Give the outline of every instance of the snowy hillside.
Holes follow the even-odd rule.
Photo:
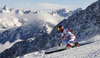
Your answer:
[[[84,45],[78,47],[67,49],[69,50],[65,50],[63,51],[57,52],[50,54],[43,54],[43,52],[46,50],[42,51],[41,50],[42,53],[40,53],[40,51],[27,54],[26,55],[17,57],[18,58],[34,58],[32,57],[37,58],[63,58],[61,57],[66,58],[66,57],[71,58],[100,58],[100,35],[98,35],[96,36],[90,40],[85,41],[81,41],[80,43],[84,43]]]

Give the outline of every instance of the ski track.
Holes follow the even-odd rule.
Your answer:
[[[30,53],[23,56],[17,57],[18,58],[100,58],[100,38],[99,40],[100,36],[98,36],[94,37],[94,38],[87,41],[79,42],[82,43],[88,42],[92,41],[92,43],[91,43],[77,47],[68,49],[69,50],[60,51],[62,52],[57,52],[49,54],[41,54],[37,52]],[[95,40],[95,38],[96,38],[96,39]]]

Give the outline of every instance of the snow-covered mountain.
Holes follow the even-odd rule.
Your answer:
[[[13,27],[19,27],[27,21],[25,18],[21,17],[16,17],[19,15],[16,15],[8,13],[3,13],[1,14],[0,12],[0,33],[2,33],[4,31],[9,29]]]
[[[8,46],[7,45],[9,44],[5,44],[9,42],[12,46],[12,43],[18,42],[20,40],[27,40],[25,39],[33,40],[38,37],[45,34],[49,34],[54,26],[60,22],[62,19],[63,21],[63,18],[57,15],[55,16],[51,15],[50,10],[48,11],[47,9],[46,11],[42,10],[38,10],[34,11],[30,10],[24,10],[20,9],[10,8],[8,6],[4,6],[4,7],[0,9],[0,41],[1,45],[0,47],[4,45],[5,46],[6,46],[8,47],[3,48],[0,50],[1,52],[5,49],[11,47],[10,45]]]
[[[9,8],[6,4],[3,8],[5,10],[9,10]]]
[[[22,12],[18,10],[16,10],[13,8],[9,8],[8,6],[4,6],[1,10],[0,8],[0,33],[1,33],[6,30],[13,28],[19,27],[27,21],[27,19],[25,19],[25,18],[21,16]]]
[[[13,27],[20,27],[21,25],[24,24],[29,18],[26,17],[25,19],[24,16],[30,15],[29,14],[40,14],[41,13],[41,14],[45,12],[45,13],[51,14],[53,17],[55,12],[57,13],[55,16],[55,17],[59,17],[62,20],[60,16],[62,16],[65,17],[65,15],[64,14],[67,13],[66,17],[68,18],[70,16],[72,15],[72,13],[70,15],[68,15],[69,13],[67,13],[66,11],[63,11],[67,9],[62,9],[58,11],[58,10],[53,10],[54,11],[36,10],[36,11],[32,11],[32,10],[22,10],[22,9],[15,9],[15,8],[11,8],[6,5],[3,8],[0,9],[0,33],[2,33],[3,31],[7,30]],[[73,11],[73,13],[76,13],[76,11],[75,12]],[[81,10],[79,10],[77,12]],[[58,18],[55,18],[58,19]],[[59,21],[59,20],[56,20]],[[71,12],[71,11],[70,11]],[[60,16],[59,15],[60,15]],[[26,18],[27,18],[27,19]],[[33,18],[32,18],[33,19]],[[12,22],[12,23],[11,23]]]
[[[18,15],[12,16],[15,14],[11,15],[7,15],[6,13],[7,17],[6,18],[2,16],[1,17],[1,22],[0,20],[2,29],[0,30],[4,29],[4,27],[8,29],[8,30],[5,31],[0,34],[0,43],[5,43],[7,41],[13,42],[14,40],[18,39],[17,37],[16,39],[17,35],[20,35],[19,39],[20,38],[20,39],[24,39],[25,41],[25,39],[39,37],[39,35],[43,35],[45,33],[49,34],[55,24],[56,25],[60,20],[61,22],[62,18],[56,18],[51,15],[47,13],[41,13],[39,14],[24,14],[20,16]]]
[[[59,10],[53,10],[57,13],[54,17],[54,15],[49,12],[51,11],[47,11],[37,10],[39,11],[25,10],[19,9],[9,8],[8,6],[4,6],[0,11],[1,16],[0,17],[0,34],[1,32],[0,37],[0,43],[4,43],[3,44],[7,41],[13,42],[14,41],[19,38],[24,40],[27,39],[31,38],[35,38],[40,37],[38,36],[45,34],[43,33],[49,34],[51,31],[53,27],[54,26],[58,23],[65,18],[66,18],[70,17],[66,15],[68,17],[60,17],[64,15],[59,16],[59,13],[65,13],[69,14],[65,11],[64,10],[66,9],[62,9],[58,11]],[[79,10],[75,11],[77,10],[73,11],[73,13],[75,13],[79,11],[81,10]],[[20,37],[16,36],[19,35],[20,35]],[[71,13],[70,15],[72,15]]]
[[[4,7],[3,9],[0,10],[0,14],[4,15],[3,14],[6,14],[7,15],[7,18],[5,19],[8,22],[4,24],[4,23],[2,23],[2,22],[5,22],[3,21],[4,19],[0,19],[0,20],[2,20],[2,22],[0,21],[0,23],[2,23],[2,24],[0,25],[2,29],[1,30],[4,29],[2,28],[4,26],[5,27],[6,26],[6,30],[5,31],[2,31],[2,33],[0,34],[0,42],[1,44],[5,44],[6,42],[9,42],[12,43],[15,42],[16,40],[19,40],[19,39],[23,41],[15,43],[12,47],[10,46],[12,48],[6,49],[5,51],[0,54],[1,57],[3,57],[4,56],[5,57],[5,55],[7,56],[7,58],[16,57],[16,56],[24,55],[25,54],[30,52],[37,51],[39,49],[41,50],[41,49],[47,49],[47,48],[50,48],[51,46],[54,46],[56,42],[56,39],[53,40],[50,40],[53,39],[53,36],[52,35],[54,35],[52,34],[53,32],[57,32],[54,30],[54,31],[52,31],[52,33],[51,33],[51,31],[53,27],[58,24],[61,21],[63,20],[63,18],[66,18],[66,17],[68,18],[68,17],[72,15],[77,15],[75,13],[79,13],[80,11],[79,9],[77,11],[75,11],[75,13],[74,13],[74,11],[71,12],[71,14],[69,16],[66,15],[66,16],[63,16],[63,14],[62,13],[68,14],[70,11],[68,11],[68,13],[66,11],[65,12],[64,11],[62,11],[62,13],[61,12],[60,10],[59,11],[58,10],[54,10],[51,14],[50,12],[45,12],[45,11],[31,11],[31,10],[20,10],[20,9],[9,8],[6,6],[6,7]],[[56,13],[56,15],[52,15],[53,12]],[[11,23],[9,24],[9,22],[8,21],[10,21]],[[61,13],[61,15],[57,13]],[[5,52],[9,54],[5,54]],[[48,34],[51,33],[51,35]],[[51,44],[51,41],[52,41],[52,44]],[[73,12],[74,14],[72,14]],[[11,14],[11,16],[9,14]],[[0,18],[2,18],[2,16]],[[13,22],[13,24],[11,24]],[[19,55],[18,53],[20,53]],[[5,55],[3,55],[4,53]],[[7,55],[9,55],[8,57]],[[63,10],[61,9],[61,10]],[[5,18],[3,17],[3,18]],[[8,19],[8,18],[10,18]],[[54,34],[56,34],[54,33]],[[60,12],[59,11],[60,11]],[[16,19],[15,19],[16,18]],[[69,19],[68,19],[69,20]],[[18,25],[17,25],[18,24]],[[54,42],[55,41],[55,42]],[[53,44],[54,43],[54,44]],[[3,51],[3,50],[2,51]],[[10,50],[11,50],[11,51]],[[16,55],[15,55],[16,54]]]
[[[72,15],[73,15],[78,12],[82,10],[82,8],[79,8],[75,10],[68,10],[64,8],[65,9],[61,9],[54,11],[52,11],[52,15],[57,15],[57,14],[61,16],[62,17],[67,17],[67,18],[71,16]]]

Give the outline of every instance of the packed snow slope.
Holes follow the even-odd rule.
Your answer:
[[[61,39],[60,36],[61,38],[59,31],[58,33],[57,28],[59,25],[63,25],[63,26],[71,29],[76,32],[75,33],[76,38],[79,42],[84,41],[86,41],[96,36],[96,35],[100,35],[100,29],[91,30],[85,31],[81,31],[87,29],[96,28],[96,27],[100,28],[100,22],[99,17],[100,19],[100,12],[99,14],[100,10],[100,1],[98,0],[98,1],[92,4],[85,9],[85,10],[78,12],[75,14],[71,16],[67,19],[65,19],[59,23],[59,24],[54,27],[52,31],[49,35],[46,33],[45,33],[41,36],[40,36],[33,40],[26,40],[20,42],[18,42],[11,47],[12,48],[7,49],[0,54],[0,57],[4,58],[4,57],[8,58],[20,56],[25,55],[25,54],[37,51],[40,49],[40,50],[44,50],[55,46],[58,44]],[[25,31],[20,32],[18,31],[19,33],[24,34],[29,32],[22,33]],[[29,34],[24,35],[23,37],[19,37],[22,38],[25,36],[24,40],[25,39],[26,39],[26,35],[27,35]],[[24,28],[22,28],[17,29],[20,30]],[[29,36],[30,36],[31,32],[29,29],[30,32],[29,33],[30,33]],[[26,23],[25,25],[27,25]],[[28,36],[27,38],[29,38]]]
[[[84,45],[72,48],[71,48],[67,50],[62,51],[53,53],[51,54],[46,54],[40,53],[40,51],[35,52],[27,54],[26,55],[17,57],[18,58],[100,58],[100,35],[99,35],[95,36],[95,37],[88,40],[79,42],[80,44],[83,43]],[[43,51],[45,51],[44,49]]]

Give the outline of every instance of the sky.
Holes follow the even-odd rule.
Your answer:
[[[65,8],[70,10],[74,10],[75,9],[80,8],[84,9],[94,2],[98,1],[96,0],[0,0],[0,8],[4,7],[6,5],[13,8],[18,8],[31,9],[56,9]]]

